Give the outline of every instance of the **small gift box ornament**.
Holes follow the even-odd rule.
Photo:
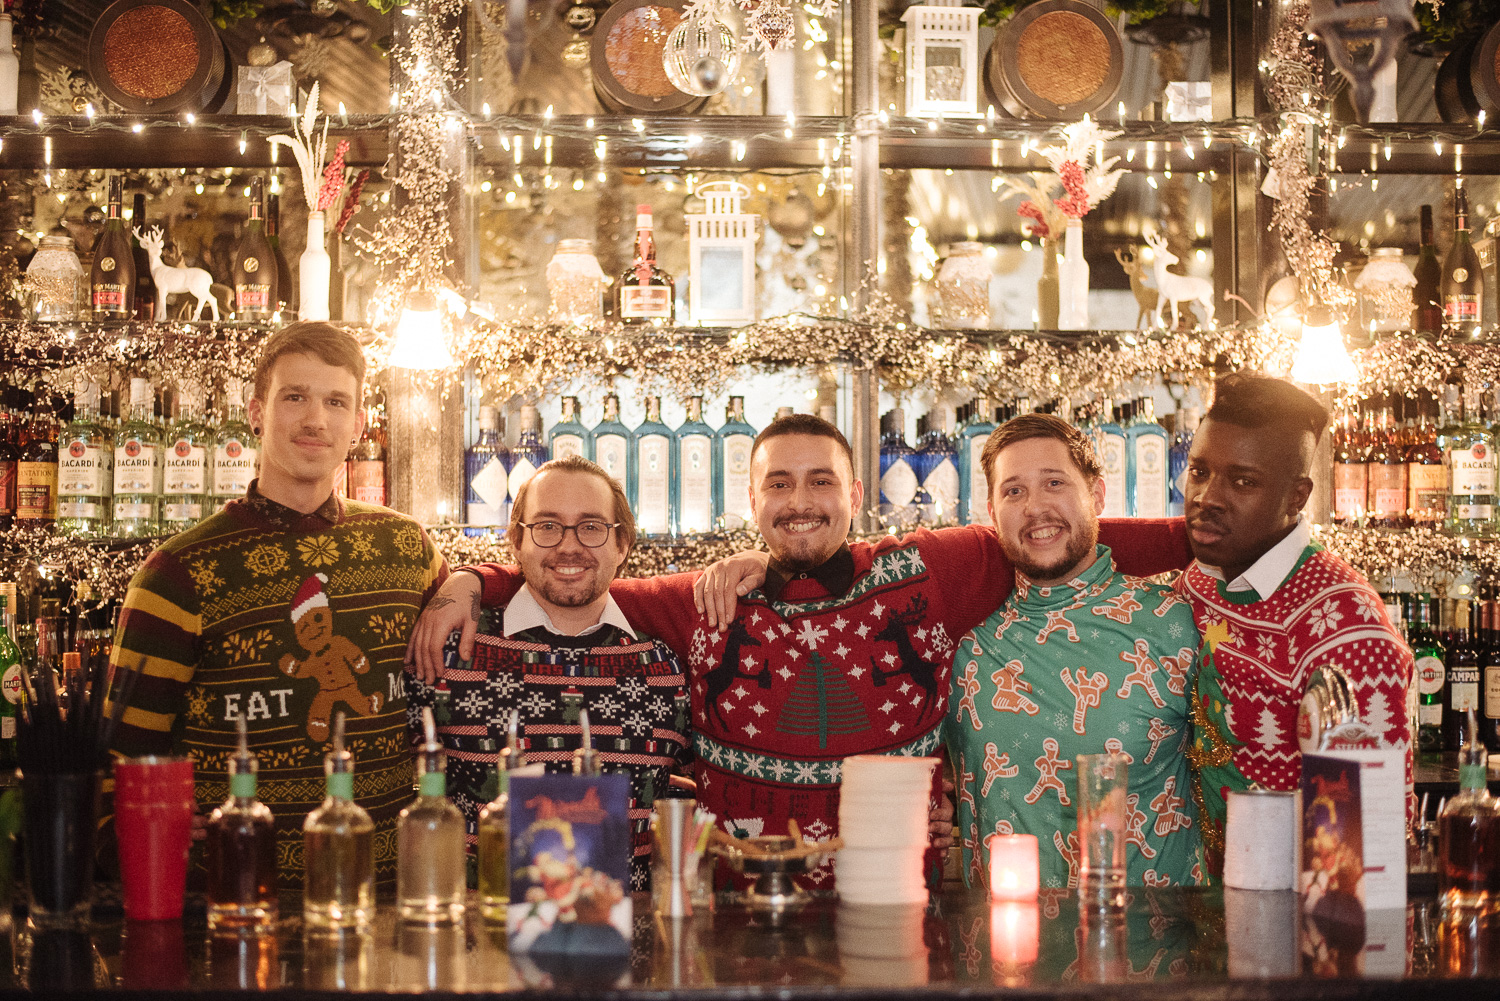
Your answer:
[[[740,212],[741,200],[749,196],[748,188],[739,182],[723,181],[700,185],[696,192],[705,202],[706,212],[688,214],[690,266],[689,302],[691,323],[701,326],[730,325],[756,320],[756,272],[755,257],[758,215]]]
[[[292,112],[294,95],[292,62],[283,60],[267,65],[239,66],[237,72],[236,113],[242,115],[287,115]]]
[[[1213,120],[1211,83],[1206,81],[1176,81],[1168,83],[1165,89],[1167,120],[1177,122]]]
[[[910,6],[901,17],[906,24],[905,58],[906,62],[906,115],[911,116],[978,117],[978,22],[981,9],[961,6],[959,0],[933,0],[927,4]]]

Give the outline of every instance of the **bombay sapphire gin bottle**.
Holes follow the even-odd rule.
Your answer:
[[[480,406],[478,439],[466,454],[467,503],[466,508],[467,535],[478,535],[499,530],[509,522],[509,477],[510,455],[500,437],[499,415],[494,407]]]
[[[716,521],[724,530],[737,530],[745,528],[752,520],[749,502],[750,472],[750,456],[757,430],[745,420],[744,396],[731,396],[726,410],[725,423],[715,435],[713,456]]]
[[[521,488],[548,459],[548,450],[542,443],[542,423],[536,406],[522,405],[520,416],[520,429],[516,445],[511,451],[511,464],[508,477],[508,492],[512,501],[518,496]]]
[[[590,457],[627,490],[627,496],[634,502],[633,492],[629,491],[628,469],[631,440],[631,432],[620,420],[620,410],[618,394],[610,393],[605,397],[602,422],[593,429],[590,441],[592,451]]]
[[[1111,407],[1110,401],[1105,398],[1101,411],[1101,418],[1096,430],[1099,459],[1104,472],[1105,496],[1102,516],[1115,518],[1128,516],[1129,502],[1127,484],[1128,448],[1126,434],[1120,423],[1121,407]]]
[[[958,429],[957,456],[959,479],[959,519],[962,524],[989,525],[987,480],[982,461],[983,448],[997,426],[993,421],[994,411],[988,398],[982,396],[973,401],[971,417]]]
[[[913,451],[904,439],[904,409],[894,408],[882,416],[880,447],[880,491],[878,513],[882,524],[887,527],[898,527],[914,523],[916,516],[914,504],[920,483],[912,464]]]
[[[550,458],[556,459],[571,455],[589,456],[590,432],[579,420],[579,402],[577,396],[566,396],[561,399],[561,418],[553,427],[548,439]]]
[[[1169,445],[1166,430],[1154,420],[1154,401],[1149,395],[1137,401],[1135,420],[1127,432],[1130,451],[1130,468],[1134,475],[1131,485],[1132,516],[1146,518],[1163,518],[1167,516],[1169,485],[1168,454]]]
[[[629,456],[629,485],[627,494],[631,499],[637,522],[638,531],[649,536],[666,536],[670,534],[672,521],[671,500],[670,455],[673,433],[661,420],[660,396],[647,396],[646,401],[646,420],[634,431]]]
[[[1199,412],[1197,408],[1185,408],[1179,412],[1179,418],[1169,453],[1169,490],[1168,515],[1174,517],[1181,517],[1184,513],[1184,491],[1188,460],[1193,438],[1199,422]]]
[[[676,431],[671,453],[672,465],[671,473],[674,519],[673,534],[704,533],[714,528],[713,454],[714,430],[702,420],[702,396],[691,396],[686,402],[686,420]]]
[[[947,433],[946,410],[936,409],[927,414],[927,430],[919,442],[919,453],[922,459],[922,487],[928,497],[929,510],[924,514],[923,522],[931,526],[953,524],[957,520],[960,486],[956,448]]]

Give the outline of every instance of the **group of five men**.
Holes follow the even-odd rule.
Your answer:
[[[1312,542],[1304,515],[1312,454],[1329,416],[1313,398],[1283,381],[1242,374],[1224,377],[1191,449],[1184,520],[1100,520],[1105,486],[1091,445],[1075,427],[1048,415],[1022,415],[994,432],[982,453],[993,529],[974,525],[850,543],[852,520],[865,501],[846,440],[832,424],[804,414],[775,420],[752,446],[750,505],[768,551],[740,553],[700,573],[621,579],[634,539],[634,521],[621,486],[596,464],[575,456],[545,464],[514,500],[508,536],[518,563],[448,569],[418,526],[398,513],[333,497],[332,473],[358,428],[364,364],[353,338],[326,324],[296,323],[270,340],[257,372],[251,414],[262,435],[261,473],[246,497],[154,552],[128,591],[115,648],[116,665],[141,673],[116,743],[122,754],[188,750],[208,778],[220,775],[242,715],[262,761],[261,796],[275,812],[287,888],[300,884],[300,819],[316,803],[331,711],[347,712],[358,798],[377,819],[377,875],[394,874],[393,816],[411,788],[406,719],[431,705],[450,754],[451,792],[472,823],[487,796],[494,737],[518,709],[527,757],[561,769],[573,758],[585,708],[603,767],[631,774],[635,888],[648,879],[648,812],[674,775],[691,774],[698,799],[731,834],[783,833],[792,819],[809,839],[836,834],[841,759],[856,753],[946,754],[952,766],[967,879],[982,882],[986,836],[1009,831],[1039,835],[1044,885],[1067,886],[1077,877],[1075,755],[1115,750],[1130,757],[1128,878],[1138,884],[1199,883],[1222,840],[1225,794],[1250,785],[1291,789],[1300,775],[1295,718],[1304,683],[1314,667],[1336,663],[1349,673],[1363,714],[1391,746],[1408,747],[1404,699],[1413,661],[1363,578]],[[953,807],[938,803],[932,817],[935,846],[947,845]],[[224,790],[202,782],[199,800],[210,806]],[[1171,586],[1145,578],[1182,570]]]

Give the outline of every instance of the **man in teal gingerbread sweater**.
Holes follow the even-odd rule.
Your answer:
[[[1170,588],[1116,571],[1110,548],[1098,544],[1098,516],[1105,502],[1102,469],[1091,445],[1079,430],[1051,415],[1026,414],[1009,422],[991,436],[981,456],[990,489],[989,507],[1004,553],[1016,570],[1015,589],[997,611],[959,642],[944,738],[959,781],[958,839],[963,847],[966,882],[982,885],[988,872],[986,839],[994,833],[1026,833],[1038,836],[1042,886],[1072,887],[1078,879],[1076,755],[1114,751],[1130,758],[1126,805],[1128,882],[1135,885],[1195,884],[1202,880],[1201,845],[1184,746],[1191,729],[1188,695],[1198,638],[1190,608]]]

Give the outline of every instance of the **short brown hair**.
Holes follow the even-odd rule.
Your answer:
[[[523,529],[521,523],[530,486],[536,475],[549,471],[582,472],[599,478],[609,485],[613,497],[614,509],[613,520],[619,524],[615,531],[617,543],[621,539],[625,540],[627,554],[635,541],[635,520],[625,492],[621,484],[600,465],[580,455],[575,454],[548,461],[538,468],[535,475],[522,485],[512,503],[510,521],[507,532],[507,537],[513,550],[518,550]]]
[[[355,376],[358,387],[362,390],[366,371],[366,362],[362,346],[354,335],[334,324],[321,321],[299,321],[287,325],[265,342],[254,371],[253,382],[254,398],[264,401],[270,387],[271,374],[277,361],[287,354],[312,354],[328,365],[344,368]]]
[[[830,438],[838,443],[849,462],[852,474],[854,463],[852,450],[845,436],[836,426],[820,417],[809,414],[790,414],[776,419],[766,426],[756,437],[752,446],[751,461],[766,440],[781,436],[799,434]]]
[[[1021,441],[1038,438],[1050,438],[1064,443],[1076,468],[1091,482],[1103,476],[1103,470],[1091,441],[1086,435],[1073,425],[1051,414],[1030,413],[1013,418],[991,433],[982,451],[981,460],[989,493],[993,492],[994,461],[1002,450]]]

